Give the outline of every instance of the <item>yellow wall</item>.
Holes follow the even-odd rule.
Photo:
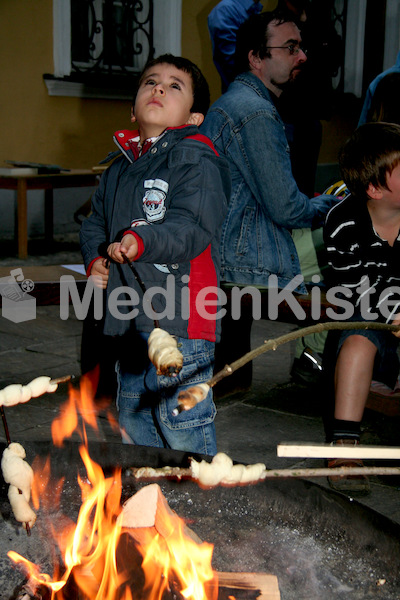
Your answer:
[[[100,161],[113,148],[112,135],[115,129],[130,128],[130,101],[123,101],[49,96],[43,77],[44,73],[53,73],[53,27],[52,0],[0,0],[0,62],[2,66],[2,87],[0,117],[0,167],[5,159],[32,161],[59,164],[66,168],[89,168]],[[220,94],[220,80],[212,61],[211,47],[207,27],[207,15],[219,0],[182,0],[182,54],[197,63],[209,82],[213,102]],[[336,161],[336,146],[333,155],[327,146],[329,151],[323,150],[324,162]],[[330,126],[324,127],[324,139],[333,139],[329,132]],[[342,137],[335,127],[335,139]]]
[[[1,0],[0,5],[0,62],[2,66],[1,83],[2,87],[0,117],[0,167],[5,159],[32,161],[58,164],[66,168],[89,168],[103,158],[113,148],[112,135],[116,128],[130,128],[130,101],[84,99],[49,96],[43,77],[44,73],[53,73],[53,29],[52,0]]]

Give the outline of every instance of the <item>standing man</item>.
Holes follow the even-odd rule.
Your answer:
[[[256,0],[221,0],[210,13],[208,17],[208,28],[212,44],[213,60],[221,79],[222,94],[228,87],[230,82],[234,79],[234,59],[236,44],[236,37],[238,29],[242,23],[248,19],[253,14],[257,14],[261,12],[263,7],[261,3]]]
[[[231,197],[222,233],[222,280],[230,283],[268,287],[270,275],[276,275],[278,288],[283,288],[297,275],[301,273],[299,258],[291,234],[292,229],[320,227],[327,212],[336,200],[331,196],[321,195],[311,199],[300,191],[292,174],[289,148],[282,119],[279,113],[279,98],[285,87],[295,80],[307,58],[302,48],[300,32],[291,14],[277,10],[252,16],[238,29],[235,62],[238,75],[227,91],[212,105],[200,130],[210,138],[219,152],[228,158],[232,179]],[[227,319],[223,321],[222,360],[224,364],[249,350],[251,320],[243,319],[241,333],[237,333],[239,322]],[[307,292],[303,284],[295,289],[300,293]],[[245,377],[243,371],[240,376],[241,383]]]

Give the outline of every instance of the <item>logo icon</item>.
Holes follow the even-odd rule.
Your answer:
[[[34,282],[29,279],[25,279],[21,268],[10,270],[10,276],[6,277],[0,278],[0,294],[2,297],[2,316],[7,319],[15,323],[20,323],[26,321],[36,319],[36,299],[28,293],[34,289]]]

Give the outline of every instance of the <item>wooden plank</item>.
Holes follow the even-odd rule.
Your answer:
[[[227,572],[215,572],[218,579],[218,587],[221,592],[222,588],[227,588],[230,592],[229,597],[233,596],[236,600],[240,600],[240,593],[236,594],[234,590],[245,590],[259,592],[256,596],[257,600],[281,600],[277,576],[264,573],[242,572],[231,573]],[[223,596],[219,592],[219,597]]]
[[[34,288],[28,294],[35,298],[37,306],[56,305],[60,304],[60,276],[65,275],[72,276],[75,280],[79,294],[83,294],[85,289],[87,278],[86,276],[58,265],[51,265],[49,266],[23,266],[22,268],[24,279],[32,280],[34,284]],[[13,269],[22,267],[11,267],[0,267],[0,279],[4,277],[10,277],[10,273]],[[0,306],[2,300],[0,295]]]
[[[338,458],[361,459],[371,459],[400,460],[400,447],[366,446],[361,445],[353,446],[342,446],[326,444],[301,444],[297,442],[287,442],[277,445],[277,456],[282,457],[320,458]]]

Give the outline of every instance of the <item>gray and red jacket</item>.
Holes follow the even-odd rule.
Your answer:
[[[190,125],[166,130],[145,153],[139,157],[132,139],[138,131],[120,131],[115,134],[114,139],[123,155],[116,159],[103,174],[99,186],[92,199],[92,214],[83,222],[80,235],[82,256],[88,273],[94,261],[101,256],[107,258],[107,246],[129,232],[134,234],[139,244],[139,252],[133,265],[147,290],[151,289],[153,310],[160,316],[158,325],[174,335],[191,339],[219,340],[220,325],[218,320],[204,318],[199,301],[206,287],[219,287],[220,237],[230,195],[230,176],[227,161],[218,155],[209,139],[200,134],[196,126]],[[104,327],[105,335],[124,335],[132,328],[138,331],[151,332],[155,322],[143,310],[143,292],[128,265],[111,263],[108,283]],[[126,307],[118,305],[117,315],[111,303],[132,297],[129,293],[125,297],[122,289],[120,296],[112,290],[125,287],[134,289],[140,302]],[[216,298],[215,293],[205,297],[205,312],[211,314],[218,308],[206,304]],[[122,319],[120,313],[133,315],[133,309],[137,313],[135,318]]]

